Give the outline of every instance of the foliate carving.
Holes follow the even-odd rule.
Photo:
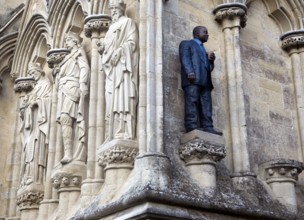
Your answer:
[[[36,82],[33,77],[21,77],[17,79],[16,78],[14,88],[15,92],[19,93],[22,92],[28,93],[29,92],[33,89],[36,83]]]
[[[27,192],[22,194],[17,197],[17,205],[21,208],[19,209],[33,207],[38,207],[40,203],[43,199],[44,197],[44,193],[42,192]]]
[[[304,168],[303,163],[296,161],[292,160],[278,159],[279,160],[275,160],[268,163],[267,164],[265,168],[266,172],[266,182],[271,183],[269,182],[274,182],[278,181],[281,182],[285,180],[286,181],[293,181],[293,182],[297,181],[298,177],[298,176],[302,171]]]
[[[64,58],[66,55],[70,53],[70,51],[64,48],[60,48],[58,49],[53,49],[49,51],[48,50],[47,57],[47,61],[49,68],[54,68],[55,64],[59,64]]]
[[[79,190],[81,185],[82,179],[82,177],[77,175],[71,175],[65,174],[67,175],[57,175],[57,176],[52,178],[52,182],[53,186],[55,189],[68,188],[79,188]]]
[[[93,32],[100,33],[98,34],[103,33],[105,34],[107,30],[108,30],[111,23],[111,18],[109,15],[101,14],[100,15],[96,15],[90,16],[85,19],[85,27],[84,25],[85,31],[85,36],[87,37],[91,37]]]
[[[240,25],[242,28],[246,26],[247,18],[247,8],[245,5],[238,3],[228,3],[220,5],[219,6],[215,8],[213,12],[215,16],[215,20],[218,22],[222,22],[225,19],[233,20],[234,19],[237,17],[241,18],[240,19]]]
[[[291,31],[293,32],[288,32],[285,34],[281,36],[282,43],[281,48],[285,50],[289,50],[293,48],[299,48],[304,47],[304,31]]]
[[[116,146],[111,149],[107,150],[100,154],[99,159],[99,165],[105,167],[112,164],[118,164],[116,165],[122,164],[126,164],[133,165],[134,163],[135,158],[137,155],[138,151],[136,148],[121,146]]]
[[[226,150],[224,146],[222,145],[218,145],[212,144],[200,139],[196,139],[191,141],[180,147],[179,151],[179,155],[180,157],[184,162],[188,163],[192,161],[197,161],[201,160],[206,159],[210,160],[214,162],[218,162],[226,156]]]

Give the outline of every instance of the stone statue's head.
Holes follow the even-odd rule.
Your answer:
[[[80,47],[80,46],[82,42],[82,39],[79,34],[77,34],[73,32],[70,32],[66,34],[64,40],[64,44],[67,49],[71,50],[74,45],[78,46],[76,47]]]
[[[126,5],[123,0],[110,0],[109,3],[109,8],[111,11],[111,13],[112,21],[115,22],[119,19],[119,17],[123,16],[125,12],[126,6]]]
[[[35,81],[37,81],[41,78],[40,77],[45,75],[45,73],[42,68],[40,63],[30,63],[28,67],[28,71],[27,74],[32,77],[33,77]]]

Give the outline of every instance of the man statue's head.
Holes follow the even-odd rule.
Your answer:
[[[193,30],[193,38],[197,38],[198,39],[203,43],[207,42],[209,37],[208,31],[206,27],[204,26],[196,26]]]
[[[38,81],[41,77],[45,75],[45,73],[42,68],[40,63],[30,63],[28,69],[28,75],[34,78],[35,81]]]
[[[65,34],[64,44],[65,48],[68,48],[66,49],[71,50],[80,47],[81,41],[82,43],[82,38],[77,34],[72,32]]]
[[[111,11],[111,13],[112,21],[115,22],[122,16],[124,15],[126,7],[126,5],[123,0],[110,0],[109,3],[109,8]]]

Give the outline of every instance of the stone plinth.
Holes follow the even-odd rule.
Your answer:
[[[76,203],[79,198],[80,194],[82,181],[86,178],[86,165],[82,162],[77,161],[73,161],[65,165],[60,165],[54,168],[51,178],[54,187],[57,191],[59,195],[59,200],[57,216],[58,219],[64,219],[64,217],[68,212],[72,210],[73,205]]]
[[[224,144],[224,138],[221,136],[212,134],[197,130],[194,130],[181,137],[181,146],[179,149],[179,154],[180,158],[184,161],[193,179],[197,181],[201,187],[212,190],[216,188],[216,163],[218,162],[226,156],[226,150]]]
[[[99,157],[98,161],[100,166],[104,167],[105,175],[105,181],[102,190],[102,192],[107,194],[109,201],[126,181],[129,175],[133,168],[135,158],[138,152],[138,145],[136,141],[128,140],[113,140],[106,143],[101,146],[98,152]]]
[[[267,184],[269,185],[277,199],[288,208],[291,212],[297,213],[297,200],[295,188],[296,181],[297,183],[298,176],[304,168],[303,163],[297,161],[291,160],[282,159],[278,159],[266,163],[261,166],[265,169],[264,178]]]
[[[36,219],[38,215],[39,207],[40,203],[43,199],[44,195],[44,188],[42,184],[38,185],[40,184],[31,183],[30,185],[24,185],[18,190],[17,195],[17,204],[19,207],[20,212],[21,210],[21,219]]]

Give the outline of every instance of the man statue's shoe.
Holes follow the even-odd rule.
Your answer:
[[[65,157],[60,161],[62,164],[67,164],[72,161],[72,157],[67,156],[63,156]]]
[[[224,134],[221,132],[217,131],[212,128],[201,128],[199,129],[205,132],[212,133],[213,134],[222,136]]]

